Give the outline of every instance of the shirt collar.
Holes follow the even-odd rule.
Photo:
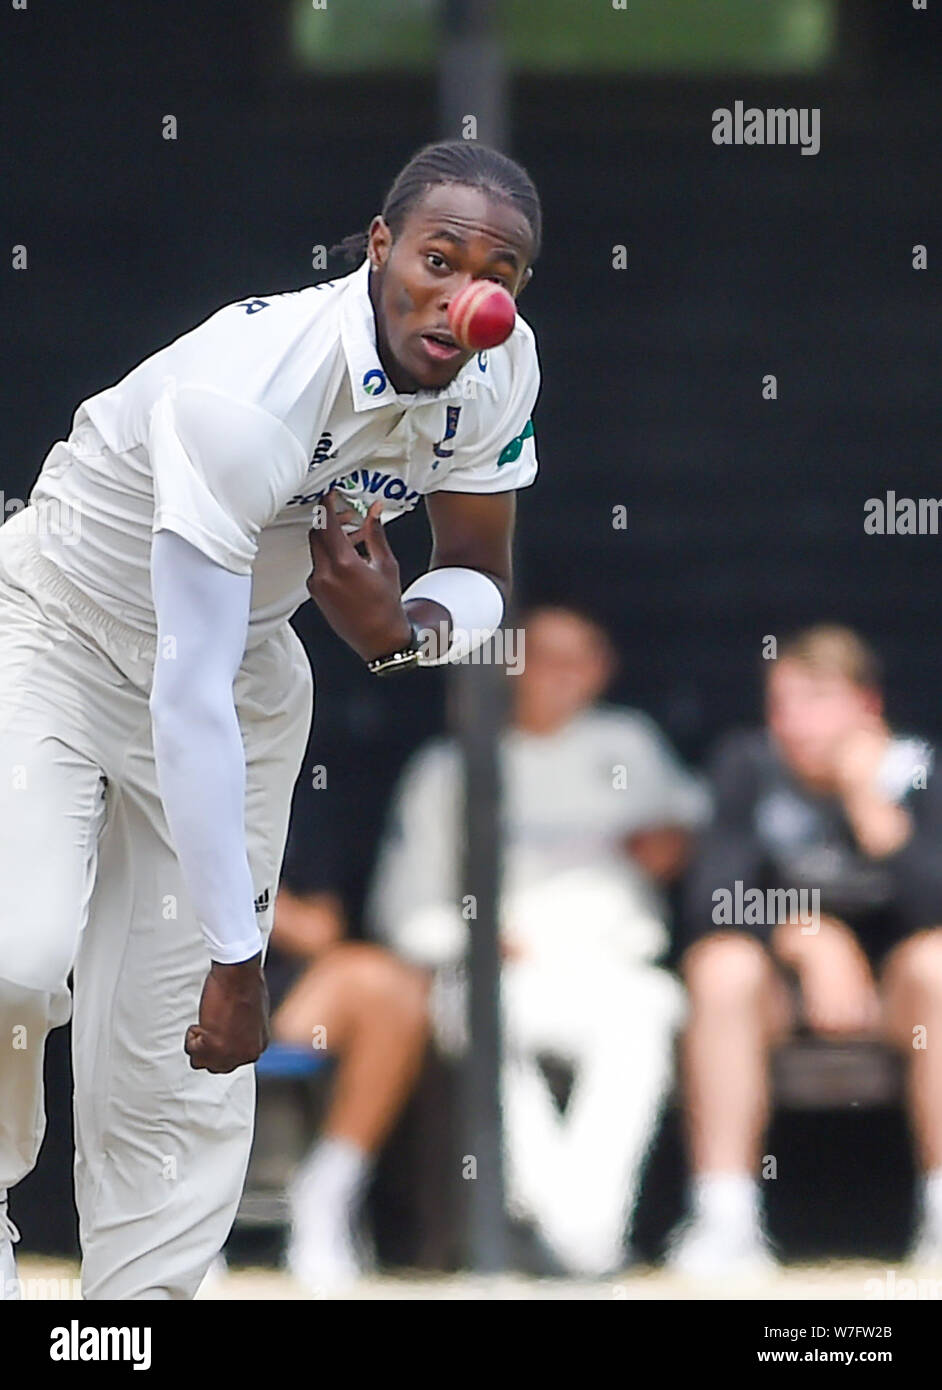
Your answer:
[[[411,394],[395,392],[380,361],[376,346],[374,310],[369,295],[370,262],[367,258],[347,279],[347,287],[341,303],[341,339],[349,373],[354,410],[358,412],[392,404],[408,407],[473,396],[479,385],[497,394],[488,362],[488,353],[477,353],[464,365],[450,384],[440,389],[423,389]],[[469,380],[474,383],[474,390],[467,390],[464,383]]]

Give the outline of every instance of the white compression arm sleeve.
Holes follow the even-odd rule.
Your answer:
[[[244,832],[245,756],[232,687],[243,657],[248,625],[252,577],[227,571],[173,531],[161,530],[152,535],[151,581],[158,626],[157,658],[150,702],[158,785],[181,871],[212,959],[225,964],[248,960],[262,949],[262,938],[255,920],[252,885]]]
[[[451,642],[447,651],[435,658],[421,656],[419,664],[425,666],[457,662],[486,643],[501,624],[504,610],[503,596],[494,581],[480,571],[462,567],[441,567],[421,575],[402,594],[403,602],[419,598],[437,602],[450,613],[452,620]]]

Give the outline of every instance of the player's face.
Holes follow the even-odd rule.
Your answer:
[[[375,217],[370,229],[369,254],[372,265],[371,292],[376,318],[379,355],[395,389],[404,392],[447,386],[472,355],[456,346],[447,323],[448,303],[473,279],[491,279],[502,285],[515,299],[529,278],[532,237],[527,220],[513,204],[460,184],[435,185],[409,214],[396,239],[382,217]]]
[[[836,752],[844,739],[879,712],[880,698],[874,693],[863,689],[841,675],[816,671],[799,662],[785,658],[772,669],[767,680],[766,707],[768,726],[787,764],[801,777],[813,780],[826,780],[832,768]]]
[[[522,672],[514,681],[516,719],[519,725],[534,732],[550,732],[561,727],[596,700],[604,691],[612,675],[610,654],[597,632],[575,614],[549,610],[536,615],[528,622],[525,635],[525,657]]]

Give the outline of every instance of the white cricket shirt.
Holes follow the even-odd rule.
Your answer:
[[[72,436],[51,449],[29,497],[32,505],[73,509],[70,527],[40,527],[42,550],[73,582],[107,611],[153,636],[157,632],[150,581],[150,535],[163,527],[175,531],[225,568],[253,577],[248,647],[262,640],[305,601],[311,564],[307,538],[315,505],[335,485],[357,511],[382,498],[384,523],[413,508],[421,497],[438,490],[484,493],[514,490],[532,483],[537,467],[531,416],[541,381],[533,331],[520,316],[507,343],[472,357],[448,387],[397,395],[377,354],[374,315],[368,291],[369,261],[357,269],[345,277],[289,292],[232,303],[141,363],[115,385],[83,401],[74,415]]]
[[[631,934],[633,919],[665,920],[667,910],[656,885],[625,851],[626,838],[641,831],[671,826],[697,829],[709,815],[709,796],[701,780],[688,772],[654,721],[639,711],[603,705],[585,709],[552,733],[539,736],[511,726],[501,737],[503,900],[574,881],[571,876],[581,871],[584,882],[618,880],[627,912],[615,936]],[[367,904],[367,917],[374,933],[407,958],[433,965],[441,960],[424,960],[430,924],[444,921],[429,908],[447,907],[458,927],[441,939],[462,950],[466,928],[455,905],[460,899],[463,777],[459,750],[451,739],[434,739],[412,757],[398,785]],[[577,913],[570,925],[573,958],[606,938],[609,928]]]

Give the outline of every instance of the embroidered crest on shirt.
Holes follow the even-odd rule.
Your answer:
[[[438,467],[438,460],[451,458],[454,452],[453,448],[447,448],[443,447],[447,442],[455,437],[459,418],[462,406],[447,406],[446,411],[446,420],[445,431],[442,439],[433,445],[433,450],[436,460],[432,465],[433,470]]]

